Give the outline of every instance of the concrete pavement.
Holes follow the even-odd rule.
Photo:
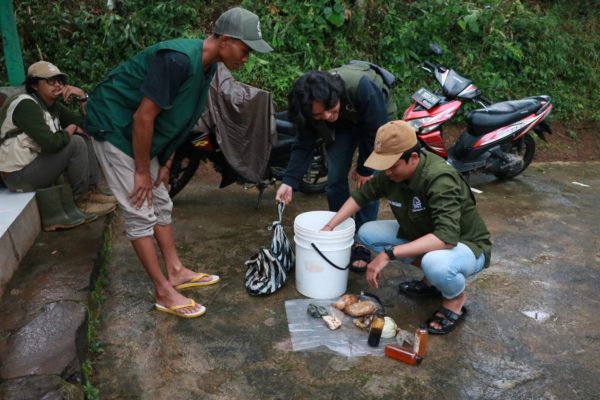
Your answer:
[[[118,214],[112,221],[112,252],[107,268],[110,276],[99,334],[103,352],[96,359],[93,380],[103,399],[339,399],[435,398],[452,399],[592,399],[600,392],[598,351],[600,339],[597,316],[600,284],[600,163],[534,164],[520,178],[501,183],[478,176],[470,182],[484,193],[477,194],[478,206],[492,234],[494,247],[491,266],[468,284],[469,317],[456,331],[445,337],[430,337],[426,358],[419,367],[411,367],[383,357],[345,357],[324,349],[293,353],[283,302],[304,297],[295,290],[293,273],[284,288],[270,297],[258,298],[247,295],[243,285],[244,261],[271,239],[266,227],[276,218],[272,188],[266,192],[258,212],[255,208],[257,190],[246,191],[235,185],[220,191],[213,177],[198,178],[175,199],[175,229],[179,254],[188,267],[221,275],[221,284],[185,292],[209,309],[205,316],[188,321],[153,311],[153,288],[124,234],[123,222]],[[102,244],[102,224],[98,222],[69,231],[51,234],[42,233],[22,263],[0,303],[0,398],[12,399],[45,398],[82,398],[82,389],[75,386],[81,379],[83,320],[92,277],[93,260]],[[416,269],[396,263],[384,270],[380,289],[374,292],[385,302],[388,313],[402,328],[411,332],[437,308],[439,300],[414,301],[397,295],[398,282],[421,277]],[[285,227],[291,240],[294,217],[301,212],[326,209],[325,195],[298,196],[285,212]],[[368,288],[363,276],[351,273],[348,292],[356,293]],[[53,333],[64,347],[59,349],[45,340],[31,340],[30,332],[44,339],[44,331]],[[392,218],[383,202],[379,218]],[[68,335],[59,334],[52,326],[60,326]]]
[[[431,337],[427,356],[420,367],[411,367],[383,357],[347,358],[328,351],[292,352],[284,305],[286,299],[303,298],[294,288],[294,276],[282,290],[264,299],[248,296],[243,285],[244,261],[271,239],[266,227],[276,216],[272,189],[267,192],[258,211],[254,209],[257,193],[234,186],[219,191],[215,183],[197,180],[175,199],[175,228],[180,256],[189,267],[222,275],[222,284],[186,292],[209,309],[206,315],[196,320],[184,320],[152,311],[153,290],[122,231],[122,224],[117,218],[110,271],[111,278],[101,338],[105,350],[96,365],[94,380],[104,399],[290,399],[381,398],[512,399],[516,398],[589,399],[600,393],[597,377],[600,365],[596,355],[600,340],[597,313],[600,297],[600,233],[599,222],[600,164],[534,164],[524,175],[507,183],[475,178],[471,184],[484,192],[477,195],[479,208],[491,231],[495,245],[491,266],[468,285],[469,316],[464,324],[447,337]],[[436,299],[419,302],[396,295],[396,285],[404,279],[420,277],[417,270],[398,264],[385,269],[380,290],[375,291],[387,305],[388,312],[404,330],[414,331],[438,306]],[[298,196],[285,213],[286,229],[291,239],[294,216],[302,212],[327,208],[324,195]],[[367,288],[363,275],[350,274],[349,291],[355,293]],[[392,218],[384,204],[379,218]]]

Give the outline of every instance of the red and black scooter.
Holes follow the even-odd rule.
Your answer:
[[[543,121],[549,114],[552,108],[552,101],[550,96],[543,95],[496,103],[492,103],[481,95],[481,91],[467,78],[455,71],[426,60],[421,67],[433,75],[442,88],[441,93],[433,93],[425,88],[419,89],[412,97],[415,102],[405,112],[403,118],[416,129],[419,140],[430,151],[444,158],[465,176],[474,171],[492,174],[501,179],[510,179],[524,171],[533,159],[535,152],[535,142],[529,134],[532,130],[545,141],[545,132],[551,133],[550,126]],[[446,149],[443,139],[443,124],[451,119],[467,100],[483,107],[469,112],[466,117],[466,129],[452,146]],[[441,55],[441,49],[433,43],[431,50],[437,55]]]

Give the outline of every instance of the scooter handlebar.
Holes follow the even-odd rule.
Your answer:
[[[482,95],[480,95],[476,98],[485,104],[487,106],[492,104],[493,102],[488,98]]]
[[[432,73],[436,70],[437,66],[437,65],[427,60],[426,59],[423,63],[422,68],[431,73]]]

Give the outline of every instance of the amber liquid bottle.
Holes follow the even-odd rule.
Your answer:
[[[385,346],[384,350],[384,354],[388,357],[392,358],[410,365],[419,365],[423,359],[415,353],[410,350],[394,344],[390,344]]]
[[[421,324],[416,331],[414,340],[413,351],[397,345],[387,345],[384,350],[384,354],[388,357],[392,358],[410,365],[420,365],[425,354],[428,337],[427,324]]]
[[[417,329],[415,333],[413,352],[418,356],[422,358],[425,356],[426,347],[428,339],[428,332],[426,324],[421,324]]]
[[[377,347],[379,344],[383,328],[385,324],[384,317],[378,315],[372,320],[370,327],[370,331],[368,339],[368,345],[372,347]]]

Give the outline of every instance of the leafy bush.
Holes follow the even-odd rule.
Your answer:
[[[230,6],[230,2],[214,2],[215,5],[206,6],[203,1],[179,1],[151,2],[139,0],[115,1],[117,7],[112,11],[106,7],[106,0],[89,0],[84,2],[68,1],[60,1],[50,2],[38,0],[24,0],[14,3],[14,6],[25,66],[44,58],[58,65],[60,69],[69,74],[71,82],[88,90],[98,82],[114,67],[143,48],[159,41],[179,37],[207,36],[201,28],[210,28],[204,21],[213,21],[213,14],[218,15]],[[7,77],[2,64],[1,77]]]
[[[498,100],[542,94],[551,94],[555,103],[554,116],[570,121],[585,119],[599,120],[600,74],[598,67],[600,50],[599,13],[594,1],[580,1],[437,0],[391,1],[375,0],[320,0],[304,1],[282,0],[242,0],[241,5],[260,15],[264,36],[276,51],[266,55],[252,56],[245,69],[236,73],[237,79],[273,91],[277,108],[285,107],[286,93],[294,79],[309,69],[328,69],[353,59],[363,59],[383,65],[398,76],[400,82],[395,90],[395,98],[401,110],[410,103],[409,95],[421,86],[436,88],[430,77],[417,67],[429,56],[429,42],[438,42],[446,52],[438,61],[472,78],[488,97]],[[26,65],[43,58],[53,61],[69,74],[74,83],[88,89],[116,65],[145,46],[167,38],[205,36],[212,31],[212,25],[220,13],[238,2],[230,1],[171,0],[160,2],[133,0],[117,2],[120,7],[113,11],[107,10],[105,0],[61,1],[22,0],[14,4]],[[1,76],[6,76],[2,65]]]

